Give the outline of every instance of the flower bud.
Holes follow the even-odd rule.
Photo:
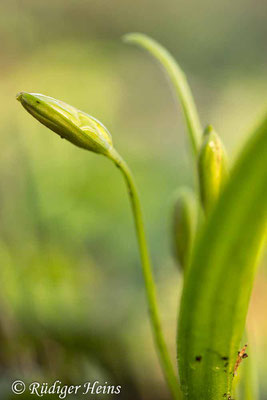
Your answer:
[[[208,126],[205,131],[202,145],[199,153],[198,168],[200,191],[201,199],[204,210],[207,214],[212,208],[217,199],[227,176],[227,161],[224,147],[219,137],[212,127]]]
[[[181,190],[179,190],[176,198],[174,210],[173,225],[173,230],[174,248],[176,257],[181,269],[185,269],[188,263],[191,252],[192,245],[194,238],[196,229],[197,215],[197,203],[194,195],[189,189],[184,188]]]
[[[109,151],[112,147],[112,139],[110,134],[106,128],[97,120],[89,115],[63,102],[41,94],[20,92],[17,96],[17,100],[20,101],[24,108],[41,123],[55,132],[65,139],[77,146],[94,152],[108,155]]]

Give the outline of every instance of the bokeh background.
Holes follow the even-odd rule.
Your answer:
[[[81,150],[58,138],[26,113],[14,98],[19,91],[39,92],[65,101],[91,114],[103,122],[111,132],[116,146],[130,164],[139,187],[158,288],[165,333],[175,362],[175,337],[178,301],[181,279],[172,256],[170,230],[173,193],[182,185],[192,186],[192,162],[181,111],[165,77],[156,62],[139,49],[122,44],[121,37],[125,32],[138,31],[149,34],[166,46],[176,57],[186,72],[196,98],[203,124],[212,123],[220,134],[233,160],[253,125],[266,108],[267,81],[266,76],[267,1],[237,0],[233,2],[186,0],[108,0],[0,0],[0,105],[1,109],[0,164],[0,399],[11,399],[10,382],[19,379],[52,383],[57,379],[70,384],[97,380],[122,386],[121,399],[165,399],[169,397],[154,350],[147,315],[139,258],[127,194],[119,172],[107,159]],[[254,363],[260,385],[261,399],[267,399],[267,348],[266,295],[267,279],[263,261],[260,268],[249,316],[249,328],[252,338]]]

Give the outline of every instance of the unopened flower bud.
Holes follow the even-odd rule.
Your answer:
[[[194,194],[188,189],[184,188],[178,191],[175,203],[173,221],[173,228],[174,248],[176,257],[181,269],[185,269],[188,263],[190,257],[192,245],[194,238],[196,229],[197,215],[197,203]]]
[[[44,125],[61,136],[63,138],[80,147],[94,152],[108,155],[109,151],[112,147],[112,139],[110,134],[106,128],[97,120],[89,115],[63,102],[41,94],[20,92],[17,96],[17,99],[29,113]]]
[[[200,191],[202,204],[206,214],[211,210],[218,197],[227,176],[227,161],[224,147],[218,135],[211,126],[208,126],[205,131],[202,145],[199,153],[198,168]]]

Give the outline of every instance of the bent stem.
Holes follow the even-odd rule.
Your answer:
[[[197,110],[192,93],[185,75],[183,71],[174,58],[164,47],[154,40],[144,34],[136,33],[131,33],[123,36],[124,42],[136,44],[144,48],[158,60],[162,64],[174,86],[177,96],[181,103],[183,110],[187,126],[192,147],[194,155],[197,159],[202,134],[202,130],[200,121]]]
[[[178,382],[178,379],[175,374],[174,370],[163,335],[159,314],[156,293],[156,289],[154,281],[145,233],[141,208],[139,197],[132,174],[127,164],[117,152],[113,148],[109,155],[109,157],[121,171],[127,184],[129,196],[132,208],[137,236],[142,265],[143,277],[144,277],[147,300],[148,302],[150,319],[155,342],[162,368],[167,382],[174,399],[176,400],[180,400],[181,398]]]

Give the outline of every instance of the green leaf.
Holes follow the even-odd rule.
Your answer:
[[[240,342],[244,331],[246,316],[258,259],[263,243],[266,230],[267,200],[267,116],[256,130],[237,161],[232,171],[229,179],[217,202],[193,251],[192,260],[187,272],[182,296],[178,330],[178,358],[181,383],[185,399],[196,400],[219,400],[231,398],[234,366],[237,358],[237,352],[245,344]]]
[[[144,48],[156,58],[162,65],[166,71],[175,89],[178,98],[181,102],[189,134],[194,154],[197,156],[202,134],[202,130],[198,114],[192,94],[185,75],[184,73],[171,54],[161,45],[146,35],[138,33],[131,33],[124,36],[124,42],[136,44]]]

